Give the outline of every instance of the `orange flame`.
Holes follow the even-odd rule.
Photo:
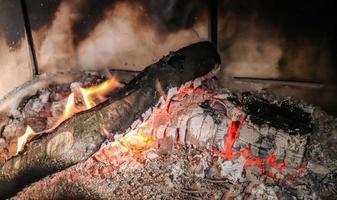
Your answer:
[[[16,155],[22,151],[25,145],[30,138],[32,136],[36,134],[36,132],[28,125],[25,132],[22,136],[18,137],[17,144],[17,148],[16,152],[15,156]]]
[[[52,130],[64,121],[72,116],[77,113],[91,108],[97,105],[97,103],[100,103],[106,99],[105,96],[115,89],[122,87],[122,85],[114,76],[112,78],[98,85],[87,88],[79,88],[79,90],[72,93],[68,96],[66,105],[62,116],[53,127],[47,130],[48,131]],[[18,138],[17,148],[15,156],[16,155],[23,150],[24,146],[28,141],[32,135],[36,135],[42,133],[41,131],[37,133],[31,129],[32,128],[28,125],[24,134]],[[81,98],[84,105],[77,105],[76,102],[77,98]],[[80,92],[79,96],[77,92]]]
[[[117,88],[121,87],[123,85],[114,77],[113,77],[108,80],[96,86],[92,86],[92,87],[85,89],[86,90],[88,95],[91,96],[96,95],[100,95],[104,96],[108,94],[110,92]]]
[[[95,101],[95,98],[99,99],[100,101],[101,102],[105,100],[105,95],[117,88],[121,87],[123,85],[114,77],[110,79],[96,86],[94,86],[87,88],[79,88],[80,97],[76,97],[78,96],[74,94],[76,93],[71,93],[68,98],[66,106],[64,112],[63,116],[60,121],[62,122],[63,121],[69,118],[76,113],[77,113],[81,111],[89,109],[97,105],[97,101]],[[76,105],[75,97],[76,98],[81,98],[83,101],[84,105]]]

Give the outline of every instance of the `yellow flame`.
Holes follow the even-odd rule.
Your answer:
[[[154,143],[151,137],[143,135],[138,134],[136,135],[128,135],[120,139],[119,141],[122,145],[130,150],[135,151],[141,152],[149,149],[153,147],[154,145]]]
[[[18,138],[17,145],[17,150],[15,155],[16,155],[22,151],[26,143],[27,143],[31,136],[35,135],[35,131],[28,125],[24,134]]]
[[[89,109],[95,106],[96,104],[90,97],[88,90],[81,88],[80,87],[80,91],[86,107],[85,108],[85,109]]]
[[[68,96],[66,105],[62,116],[53,127],[44,131],[49,131],[55,128],[64,121],[72,116],[76,113],[85,110],[89,109],[97,105],[94,100],[95,97],[98,97],[102,101],[104,100],[104,96],[115,89],[121,87],[122,85],[115,77],[114,77],[98,85],[87,88],[79,88],[80,95],[80,99],[81,97],[85,105],[76,105],[75,100],[77,96],[75,91]],[[24,134],[18,138],[18,143],[16,153],[16,155],[23,150],[24,146],[28,141],[32,135],[43,133],[41,132],[37,133],[32,130],[30,126],[27,126]]]
[[[84,109],[89,109],[95,106],[96,104],[94,100],[94,97],[99,97],[100,99],[104,99],[104,96],[115,89],[122,86],[122,84],[114,77],[112,77],[112,78],[96,86],[93,86],[89,88],[83,89],[85,88],[80,88],[80,91],[84,101],[86,108]]]
[[[74,112],[75,104],[75,100],[74,93],[71,93],[68,98],[67,101],[63,116],[64,119],[66,119],[70,117],[74,114],[75,110]]]
[[[80,88],[79,91],[82,99],[84,103],[84,107],[82,106],[75,105],[75,94],[71,93],[68,98],[67,102],[63,116],[60,121],[62,121],[66,120],[74,114],[81,111],[89,109],[97,105],[98,104],[94,101],[94,97],[99,97],[100,100],[104,100],[104,96],[115,89],[122,86],[122,84],[114,77],[96,86],[94,86],[87,88]]]
[[[97,95],[106,95],[113,90],[117,88],[122,86],[122,84],[114,77],[113,77],[96,86],[93,86],[89,88],[85,89],[87,93],[88,96]]]

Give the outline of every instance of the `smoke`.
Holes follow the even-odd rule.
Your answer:
[[[105,13],[113,10],[115,6],[119,7],[119,4],[127,4],[138,12],[142,9],[142,13],[138,13],[139,22],[146,23],[152,23],[153,28],[154,28],[162,34],[175,32],[184,29],[192,28],[196,21],[197,21],[201,14],[208,10],[208,2],[201,0],[144,0],[140,1],[124,0],[107,0],[93,1],[87,0],[80,3],[82,4],[76,6],[79,17],[72,26],[72,31],[74,36],[75,44],[80,43],[83,39],[87,38],[91,31],[95,29],[105,17]]]
[[[154,16],[150,14],[147,8],[139,2],[123,1],[115,1],[100,2],[99,5],[92,10],[88,10],[91,4],[86,1],[63,1],[58,8],[51,24],[33,32],[34,39],[40,71],[45,72],[94,69],[107,68],[115,68],[133,70],[141,70],[145,66],[153,62],[170,51],[200,40],[206,40],[208,36],[208,26],[206,18],[201,15],[199,21],[192,24],[190,28],[181,24],[181,28],[173,31],[160,31],[157,25]]]
[[[138,19],[142,19],[144,11],[143,8],[132,4],[124,3],[118,3],[111,11],[107,12],[106,18],[100,23],[97,26],[83,42],[79,45],[78,54],[79,65],[85,68],[94,66],[119,68],[131,70],[140,70],[147,65],[153,62],[170,51],[199,40],[207,38],[207,29],[201,25],[193,27],[193,30],[182,30],[169,34],[161,35],[161,33],[156,31],[156,30],[151,23],[143,23]]]
[[[72,4],[64,2],[60,6],[55,14],[55,18],[49,28],[45,28],[33,33],[39,68],[43,71],[47,68],[59,68],[61,72],[67,69],[72,66],[76,66],[77,63],[75,55],[76,54],[75,49],[73,43],[73,37],[71,29],[72,23],[79,17],[76,13]],[[54,72],[54,69],[49,71]]]
[[[76,5],[76,11],[79,15],[79,16],[76,21],[75,20],[71,27],[72,33],[75,37],[74,36],[74,41],[75,45],[79,43],[88,36],[90,32],[94,29],[100,21],[104,19],[106,11],[112,9],[113,5],[117,2],[114,0],[108,0],[92,1],[88,0],[90,1],[82,1],[82,3],[78,5]]]
[[[193,26],[200,16],[200,14],[209,10],[209,1],[197,0],[192,1],[190,0],[142,0],[142,1],[147,13],[152,16],[152,18],[155,24],[157,29],[162,32],[174,32],[183,29],[187,29],[193,27]]]

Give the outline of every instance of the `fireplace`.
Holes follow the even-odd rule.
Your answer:
[[[38,0],[33,2],[15,0],[0,2],[0,46],[0,74],[0,199],[251,199],[336,199],[336,148],[337,136],[335,71],[336,23],[331,21],[334,16],[334,3],[327,2],[247,1],[118,1],[56,1]]]

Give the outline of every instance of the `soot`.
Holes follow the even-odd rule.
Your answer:
[[[271,102],[264,98],[259,96],[254,95],[250,93],[243,93],[241,98],[232,98],[235,104],[240,104],[246,113],[250,115],[250,119],[253,123],[261,126],[264,125],[268,125],[277,129],[283,130],[291,134],[298,134],[302,135],[307,134],[312,132],[313,128],[312,120],[311,115],[298,106],[287,100],[283,101]]]

